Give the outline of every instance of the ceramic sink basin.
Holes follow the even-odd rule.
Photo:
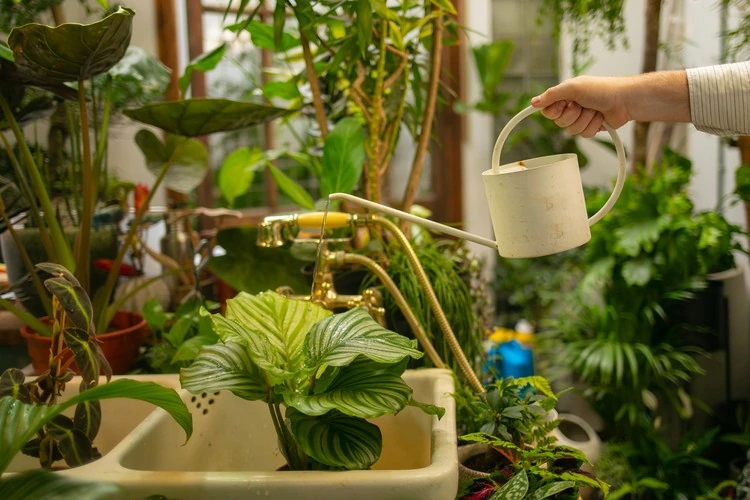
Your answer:
[[[129,399],[108,399],[101,402],[102,412],[102,426],[94,442],[101,454],[106,455],[119,443],[151,413],[155,411],[155,407],[147,402]],[[165,387],[176,389],[180,389],[179,379],[174,375],[140,375],[138,376],[113,376],[112,380],[124,378],[154,382]],[[38,459],[18,453],[5,472],[19,472],[39,468]],[[66,386],[61,399],[67,399],[78,393],[78,388],[80,384],[80,377],[74,377]],[[72,408],[63,413],[72,417],[75,408]],[[100,377],[100,383],[106,383],[105,377]]]
[[[186,445],[182,431],[163,410],[155,410],[106,455],[95,463],[64,472],[77,477],[119,483],[127,489],[128,497],[137,498],[158,495],[184,500],[212,498],[341,499],[454,499],[457,491],[457,457],[453,378],[447,370],[429,369],[405,372],[404,379],[414,390],[414,399],[444,407],[447,414],[440,420],[410,406],[395,416],[386,416],[373,420],[381,429],[383,436],[383,454],[372,470],[335,472],[319,471],[277,471],[285,462],[277,447],[276,435],[265,403],[244,401],[228,392],[193,395],[181,390],[181,396],[193,414],[195,433]]]

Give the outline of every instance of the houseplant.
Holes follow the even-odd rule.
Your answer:
[[[290,470],[367,469],[379,458],[381,446],[380,429],[364,419],[398,412],[408,405],[416,405],[431,414],[441,414],[442,409],[411,400],[411,390],[401,378],[407,358],[423,355],[416,349],[416,342],[382,328],[362,308],[335,315],[312,303],[288,299],[271,291],[255,296],[241,294],[227,301],[226,317],[216,314],[209,316],[221,343],[203,348],[191,366],[180,371],[182,387],[193,393],[229,390],[237,396],[250,401],[261,400],[267,403],[279,441],[279,446]]]
[[[555,444],[551,432],[559,424],[553,409],[557,399],[544,377],[534,376],[517,379],[505,378],[490,384],[484,397],[479,397],[464,390],[459,390],[456,397],[459,404],[461,421],[468,434],[460,435],[460,440],[468,444],[459,449],[460,475],[462,482],[461,498],[484,499],[497,495],[501,498],[526,498],[530,494],[534,498],[578,498],[578,488],[588,486],[608,492],[607,485],[580,469],[587,459],[581,452],[572,448]]]
[[[119,7],[114,13],[97,22],[88,25],[64,24],[54,28],[36,24],[31,24],[12,30],[2,60],[3,87],[0,96],[0,107],[21,152],[20,162],[3,134],[3,142],[13,164],[20,190],[31,206],[31,219],[38,228],[48,258],[73,270],[85,290],[90,293],[90,249],[98,189],[105,170],[106,134],[99,134],[95,149],[88,133],[82,133],[80,158],[82,178],[80,225],[73,248],[65,239],[62,227],[52,206],[49,192],[42,178],[41,167],[34,158],[9,102],[10,96],[21,94],[30,86],[53,91],[65,97],[77,96],[82,130],[90,129],[86,82],[112,68],[124,55],[129,44],[134,11]],[[157,188],[164,183],[170,186],[190,190],[202,177],[207,167],[205,148],[200,142],[186,138],[169,137],[165,145],[143,130],[135,139],[156,151],[149,164],[158,178],[131,223],[104,283],[94,297],[94,319],[98,332],[105,332],[118,312],[118,303],[128,299],[127,295],[110,304],[110,298],[116,284],[124,258],[133,245],[137,230],[148,210],[149,203]],[[45,323],[26,313],[7,301],[3,301],[2,306],[18,315],[27,325],[42,336],[49,338],[50,332]],[[28,257],[21,251],[23,260],[29,270],[34,292],[41,297],[48,296]],[[65,46],[67,52],[64,60],[51,50],[51,46]],[[105,84],[111,90],[105,94],[105,102],[114,99],[113,86]],[[22,247],[11,227],[10,232],[20,251]],[[77,90],[65,85],[69,81],[78,82]],[[44,305],[49,317],[50,301],[45,300]],[[136,332],[136,343],[140,343],[142,332]],[[28,174],[28,183],[21,167],[21,163]]]
[[[93,442],[102,424],[101,399],[124,397],[143,400],[165,409],[182,428],[189,439],[192,429],[192,418],[186,406],[174,391],[152,383],[123,379],[99,385],[99,374],[102,369],[110,377],[111,371],[97,343],[92,318],[92,305],[82,286],[68,270],[57,264],[45,263],[37,266],[53,276],[43,283],[53,296],[53,347],[50,356],[50,368],[35,380],[27,381],[20,370],[8,369],[0,377],[0,405],[2,409],[0,459],[0,474],[4,471],[16,453],[21,452],[39,458],[42,468],[50,468],[61,459],[70,467],[80,466],[101,457]],[[73,376],[69,368],[74,361],[78,365],[81,375],[79,394],[66,401],[58,402],[58,395]],[[27,484],[16,481],[10,485],[33,496]],[[76,409],[72,418],[61,413],[72,406]],[[6,494],[11,495],[7,483],[0,486]],[[40,489],[45,484],[35,483]]]

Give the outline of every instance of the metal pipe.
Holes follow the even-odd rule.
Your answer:
[[[445,365],[410,307],[395,283],[387,273],[384,268],[371,259],[359,254],[352,254],[341,252],[336,252],[336,257],[346,264],[358,265],[364,267],[374,274],[393,297],[398,306],[425,352],[435,367],[440,368],[445,368]]]

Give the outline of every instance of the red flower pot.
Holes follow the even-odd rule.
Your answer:
[[[134,313],[121,311],[116,313],[111,323],[109,332],[97,335],[100,347],[105,357],[110,363],[113,374],[124,374],[131,368],[139,353],[140,347],[146,336],[146,322],[141,315]],[[32,361],[32,366],[38,376],[49,368],[49,357],[52,339],[38,334],[29,327],[25,325],[20,329],[22,337],[26,340],[28,353]],[[77,367],[74,362],[71,367],[78,374]],[[68,353],[63,359],[67,360],[72,354]],[[42,322],[49,323],[48,318],[43,318]]]

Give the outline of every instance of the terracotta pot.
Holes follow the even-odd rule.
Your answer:
[[[130,369],[139,354],[141,345],[145,339],[146,333],[146,322],[141,315],[134,313],[121,311],[116,313],[110,325],[112,331],[97,335],[101,349],[111,366],[113,374],[124,374]],[[38,376],[49,368],[49,354],[51,346],[51,337],[40,336],[25,324],[21,329],[21,334],[26,340],[27,348],[35,372]],[[74,362],[71,366],[74,372],[79,373]],[[70,355],[63,357],[67,360]],[[42,320],[48,322],[47,317]]]

